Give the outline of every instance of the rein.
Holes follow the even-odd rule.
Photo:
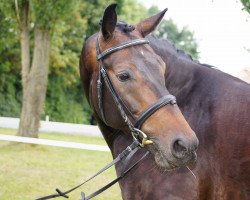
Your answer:
[[[69,198],[68,194],[77,189],[94,178],[102,173],[111,167],[119,162],[123,162],[123,169],[121,175],[120,175],[115,179],[109,183],[93,193],[86,197],[84,192],[81,192],[81,196],[82,196],[81,200],[88,200],[96,196],[104,191],[116,183],[121,179],[133,169],[143,160],[144,160],[149,153],[150,152],[147,152],[137,161],[130,167],[127,170],[126,167],[128,166],[129,162],[134,154],[141,148],[137,141],[135,141],[130,145],[121,153],[110,163],[104,167],[95,174],[80,184],[64,192],[57,188],[56,191],[57,193],[46,196],[39,198],[35,199],[38,200],[45,200],[54,198],[59,197]]]
[[[69,198],[67,194],[75,190],[94,178],[103,172],[119,162],[123,162],[123,166],[122,173],[115,179],[106,185],[95,192],[86,197],[84,193],[81,193],[82,197],[81,200],[88,200],[94,197],[107,189],[117,182],[125,176],[136,167],[139,163],[143,161],[149,153],[148,151],[137,161],[133,165],[126,169],[133,155],[141,148],[145,147],[145,145],[152,144],[153,142],[147,138],[147,136],[144,132],[140,130],[143,124],[151,115],[164,106],[168,104],[176,104],[176,98],[172,95],[168,95],[164,96],[159,99],[154,103],[147,108],[138,118],[134,124],[131,122],[124,109],[126,107],[123,102],[121,98],[117,93],[109,77],[104,64],[103,59],[108,55],[112,53],[132,46],[145,44],[149,44],[148,40],[144,38],[137,39],[130,41],[125,42],[116,46],[109,48],[102,52],[100,50],[98,36],[96,42],[96,47],[97,59],[99,62],[99,73],[97,83],[97,89],[98,105],[103,123],[107,124],[104,111],[103,104],[103,91],[102,93],[103,85],[102,80],[103,80],[111,95],[124,121],[130,129],[131,134],[133,138],[133,143],[130,145],[111,162],[95,174],[88,179],[82,183],[63,193],[60,189],[56,189],[57,193],[36,199],[37,200],[43,200],[50,199],[58,197],[62,197]]]

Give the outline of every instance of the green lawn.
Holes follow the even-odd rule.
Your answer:
[[[112,160],[111,154],[107,152],[102,152],[83,150],[36,145],[0,141],[0,200],[24,200],[32,199],[53,193],[57,187],[64,191],[80,183],[95,173]],[[87,195],[104,185],[116,177],[114,168],[99,176],[94,180],[69,195],[71,200],[76,200],[80,199],[80,192],[84,191]],[[41,133],[40,138],[87,143],[94,144],[105,144],[102,138],[89,137],[83,136],[75,136],[56,134]],[[99,200],[121,200],[120,190],[117,184],[94,199]],[[4,129],[0,129],[0,134],[15,134],[14,130]],[[64,198],[56,198],[59,199],[66,199]]]

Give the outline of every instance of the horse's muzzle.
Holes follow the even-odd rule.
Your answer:
[[[153,145],[149,145],[149,150],[154,156],[156,164],[161,168],[165,169],[170,170],[184,166],[188,165],[196,161],[197,157],[196,152],[198,145],[198,139],[194,136],[193,140],[189,140],[189,141],[182,138],[177,138],[173,140],[168,145],[170,146],[166,147],[162,142],[158,141],[153,141]]]

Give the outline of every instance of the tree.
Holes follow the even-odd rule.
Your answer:
[[[37,0],[33,0],[31,5],[31,0],[15,0],[15,5],[10,5],[15,8],[16,18],[19,26],[20,34],[21,53],[22,81],[23,94],[22,103],[22,108],[18,132],[19,136],[38,137],[38,131],[40,120],[40,116],[43,109],[47,87],[50,45],[51,38],[55,24],[73,11],[76,5],[76,1],[72,1],[62,0],[58,1],[54,0],[47,0],[41,1]],[[30,41],[31,34],[34,36],[34,48],[31,50]],[[33,51],[32,61],[31,59],[31,53]]]
[[[198,45],[196,41],[192,32],[186,27],[183,27],[180,31],[172,19],[167,20],[163,19],[162,21],[155,32],[156,35],[160,38],[171,41],[177,48],[182,50],[189,54],[194,58],[198,59],[198,50],[197,52]],[[151,6],[148,11],[148,15],[150,16],[158,12],[159,12],[159,10],[157,6]]]
[[[44,114],[51,116],[49,120],[76,123],[89,123],[90,108],[89,108],[88,104],[84,98],[83,91],[81,87],[78,67],[80,54],[82,48],[83,38],[88,28],[86,19],[81,17],[81,12],[84,12],[84,9],[86,2],[81,2],[79,5],[77,10],[68,18],[56,24],[53,36],[52,37],[50,61],[50,67],[48,87],[44,112]]]
[[[135,24],[139,22],[141,20],[147,17],[147,8],[142,5],[142,4],[137,1],[133,0],[123,0],[122,2],[118,4],[118,14],[119,20],[121,20],[129,23],[130,24]]]
[[[241,0],[241,4],[242,3],[244,7],[243,10],[244,10],[248,12],[250,15],[250,1],[248,0]]]

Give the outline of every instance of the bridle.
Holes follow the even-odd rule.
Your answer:
[[[100,48],[98,36],[96,42],[96,47],[97,59],[99,62],[99,71],[97,83],[97,89],[98,105],[102,121],[107,124],[104,111],[103,102],[103,94],[102,90],[103,86],[102,81],[103,80],[111,95],[124,121],[129,128],[134,140],[138,141],[142,148],[146,144],[151,144],[153,141],[148,140],[146,134],[140,130],[143,124],[151,115],[164,106],[168,104],[176,104],[176,97],[169,94],[162,97],[155,102],[151,105],[139,116],[134,124],[131,122],[128,116],[125,111],[127,107],[124,105],[124,101],[122,99],[118,94],[115,89],[107,72],[103,61],[105,57],[115,52],[132,46],[145,44],[149,44],[149,41],[145,38],[141,38],[128,41],[107,49],[102,52],[101,53]]]
[[[57,193],[36,199],[37,200],[44,200],[59,197],[63,197],[68,198],[67,194],[75,190],[86,183],[94,178],[103,172],[119,162],[123,162],[122,172],[117,178],[95,192],[86,197],[82,191],[82,200],[88,200],[96,196],[107,189],[120,180],[132,170],[144,159],[145,159],[149,152],[148,151],[137,161],[131,166],[127,169],[127,167],[133,155],[141,148],[148,144],[152,144],[152,141],[148,139],[146,134],[141,130],[140,130],[143,124],[151,115],[164,106],[169,104],[173,105],[176,104],[176,100],[175,96],[169,94],[160,98],[154,103],[147,108],[137,119],[134,124],[130,120],[128,116],[125,111],[126,107],[124,104],[122,98],[118,94],[115,89],[107,72],[103,61],[106,56],[112,54],[112,53],[132,46],[145,44],[149,44],[148,40],[144,38],[137,39],[125,42],[113,47],[109,48],[102,52],[100,50],[99,41],[97,36],[96,45],[96,49],[97,59],[99,62],[99,72],[97,82],[97,89],[98,105],[101,117],[104,123],[107,124],[104,111],[103,102],[103,85],[102,80],[103,80],[115,103],[124,121],[129,128],[133,138],[134,142],[130,145],[123,151],[110,163],[88,179],[82,183],[64,192],[56,188]]]

